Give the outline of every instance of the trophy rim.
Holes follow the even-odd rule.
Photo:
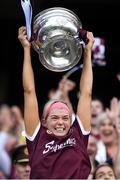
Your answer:
[[[33,24],[35,24],[38,19],[41,20],[39,19],[43,20],[41,19],[46,16],[46,14],[50,12],[51,11],[58,13],[56,12],[60,11],[58,12],[62,11],[60,12],[64,11],[66,14],[66,16],[68,12],[69,17],[72,17],[78,24],[78,26],[82,28],[82,23],[80,19],[77,14],[75,14],[72,10],[62,7],[51,7],[53,8],[48,8],[43,10],[36,15],[33,19]]]

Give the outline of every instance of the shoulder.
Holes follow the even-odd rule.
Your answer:
[[[74,115],[72,119],[72,127],[75,127],[81,134],[85,136],[90,134],[90,131],[86,131],[84,128],[82,123],[80,119],[77,115]]]

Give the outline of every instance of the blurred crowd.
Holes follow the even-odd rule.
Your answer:
[[[92,115],[91,122],[91,133],[89,137],[88,146],[88,152],[90,159],[92,167],[91,173],[87,179],[106,179],[104,178],[113,179],[120,179],[120,100],[114,96],[110,101],[110,107],[104,107],[104,102],[97,98],[93,98],[91,104],[91,111]],[[25,137],[24,123],[23,114],[20,108],[16,105],[10,106],[6,104],[2,104],[0,107],[0,179],[29,179],[30,170],[28,154]],[[76,87],[76,83],[69,79],[63,77],[58,84],[58,88],[55,90],[51,89],[48,93],[48,99],[61,99],[67,102],[70,106],[73,113],[75,115],[74,108],[74,104],[71,102],[69,94]]]

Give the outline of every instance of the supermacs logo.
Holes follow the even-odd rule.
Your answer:
[[[51,141],[45,145],[45,151],[44,149],[43,154],[45,154],[49,152],[55,152],[66,147],[75,145],[76,143],[76,142],[75,138],[71,138],[67,139],[64,143],[59,144],[55,144],[55,143],[54,139],[53,141]]]

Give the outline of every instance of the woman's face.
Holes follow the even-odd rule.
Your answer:
[[[112,168],[108,166],[103,166],[99,168],[96,172],[96,178],[94,179],[101,180],[115,180],[116,179]]]
[[[57,136],[65,136],[68,132],[70,128],[71,124],[71,120],[69,112],[65,109],[62,108],[58,109],[57,108],[52,110],[51,111],[48,116],[46,120],[46,124],[45,125],[51,133],[52,133]]]
[[[99,133],[101,138],[105,144],[106,144],[110,143],[114,141],[116,137],[116,133],[115,129],[113,125],[113,122],[109,119],[104,120],[106,121],[101,122],[99,129]]]

